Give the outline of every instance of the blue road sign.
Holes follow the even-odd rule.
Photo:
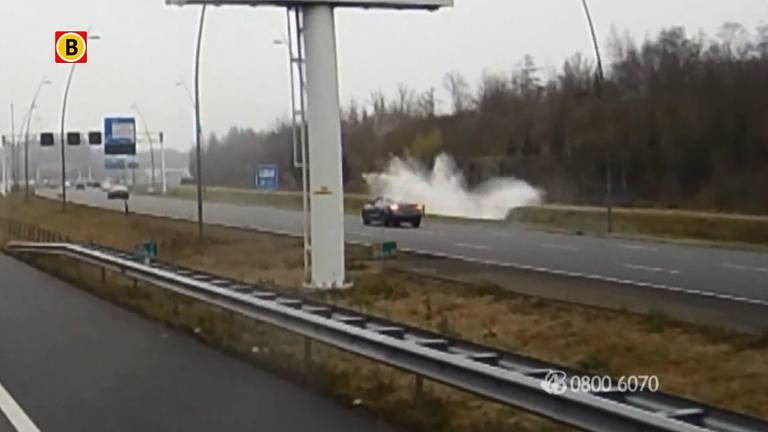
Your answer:
[[[271,164],[262,164],[256,166],[256,173],[255,184],[257,189],[272,190],[276,190],[279,186],[279,169],[277,165]]]
[[[135,118],[129,117],[108,117],[104,119],[104,150],[106,155],[136,155],[136,125]]]

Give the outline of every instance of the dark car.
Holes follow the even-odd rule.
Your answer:
[[[77,183],[75,187],[75,190],[86,190],[86,184],[84,183]]]
[[[121,185],[117,185],[112,187],[107,194],[107,198],[110,200],[118,200],[116,199],[125,200],[129,200],[129,192],[127,187]]]
[[[410,224],[414,227],[419,227],[424,216],[425,208],[423,204],[400,202],[387,198],[379,197],[367,202],[364,206],[361,213],[364,226],[374,223],[378,223],[385,226],[399,226],[402,222],[406,222]]]

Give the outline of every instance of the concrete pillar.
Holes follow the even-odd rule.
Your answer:
[[[341,127],[334,11],[330,4],[304,5],[304,17],[306,53],[308,137],[309,146],[311,214],[311,286],[322,289],[339,288],[345,286],[344,237],[344,223],[342,171]]]

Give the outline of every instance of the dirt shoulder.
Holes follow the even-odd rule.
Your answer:
[[[370,261],[368,251],[361,247],[349,247],[348,262],[356,286],[348,291],[307,293],[324,300],[530,356],[596,373],[658,375],[664,391],[761,417],[768,416],[768,337],[757,337],[676,322],[662,314],[640,315],[622,311],[612,311],[506,292],[497,287],[466,284],[398,271],[392,265]],[[302,278],[302,249],[300,240],[237,229],[207,226],[205,242],[196,241],[196,226],[192,223],[134,215],[126,216],[116,212],[72,205],[64,215],[55,203],[39,199],[24,203],[21,198],[0,199],[0,241],[8,240],[7,220],[16,220],[64,234],[78,241],[91,241],[130,250],[140,241],[151,239],[159,242],[161,259],[204,270],[279,287],[297,286]],[[450,405],[450,413],[438,430],[477,430],[473,425],[492,423],[516,430],[562,430],[559,426],[455,391],[441,401]],[[376,400],[378,380],[354,380],[353,391]],[[387,385],[386,397],[396,399],[395,405],[407,399],[394,377]],[[365,375],[376,376],[375,365]]]

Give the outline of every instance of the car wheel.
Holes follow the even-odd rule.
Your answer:
[[[368,218],[363,217],[362,219],[363,223],[363,225],[368,226],[372,223],[371,222]]]
[[[418,219],[414,219],[416,220],[412,221],[412,226],[415,228],[419,228],[421,224],[421,220],[420,218]]]

